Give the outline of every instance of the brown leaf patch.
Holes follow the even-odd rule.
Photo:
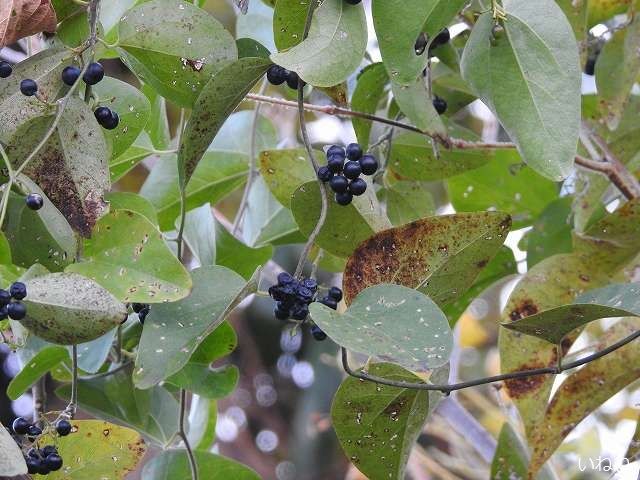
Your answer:
[[[13,43],[22,38],[42,32],[55,32],[57,24],[56,14],[51,4],[50,0],[3,0],[0,4],[0,48]]]

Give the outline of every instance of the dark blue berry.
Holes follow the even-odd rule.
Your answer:
[[[146,318],[150,312],[150,308],[151,307],[147,306],[144,308],[139,312],[138,313],[138,319],[143,325]]]
[[[133,303],[132,306],[132,310],[136,313],[138,313],[146,307],[148,306],[147,304],[137,303]]]
[[[104,128],[108,130],[112,130],[114,129],[118,126],[119,122],[119,117],[117,113],[113,111],[111,111],[111,113],[110,117],[100,123],[100,125]]]
[[[327,336],[317,325],[313,325],[311,328],[311,333],[315,340],[320,341],[324,341],[327,337]]]
[[[597,60],[597,58],[595,57],[589,57],[586,62],[585,64],[584,73],[589,76],[594,76],[595,74],[595,68]]]
[[[272,65],[267,71],[267,79],[271,84],[276,85],[280,85],[284,83],[287,79],[288,74],[288,70],[278,65]]]
[[[23,95],[28,96],[33,96],[37,93],[38,89],[38,85],[34,80],[30,79],[25,79],[20,82],[20,90]]]
[[[80,75],[81,71],[77,66],[68,66],[63,69],[61,76],[63,83],[69,86],[74,85]]]
[[[35,193],[31,193],[26,197],[25,201],[28,208],[35,211],[41,209],[44,204],[44,202],[43,197],[39,194]]]
[[[326,155],[327,159],[328,158],[332,156],[338,156],[342,157],[343,161],[346,157],[346,153],[344,148],[338,145],[333,145],[327,150]]]
[[[328,166],[323,166],[318,169],[317,174],[318,179],[325,183],[329,181],[333,177],[333,173],[329,168]]]
[[[288,285],[294,282],[295,280],[293,276],[287,272],[282,272],[278,275],[277,280],[280,285]]]
[[[4,305],[0,307],[0,320],[4,320],[4,319],[8,318],[8,309],[6,305]]]
[[[346,148],[346,157],[351,160],[358,160],[362,157],[363,153],[362,149],[360,145],[356,143],[350,143]]]
[[[9,318],[16,320],[21,320],[25,318],[26,314],[26,308],[24,304],[20,302],[13,302],[7,305],[7,310]]]
[[[355,196],[359,196],[365,193],[367,186],[367,182],[360,178],[356,178],[349,183],[348,192]]]
[[[357,161],[348,161],[344,166],[343,172],[345,177],[352,180],[358,178],[362,172],[361,164]]]
[[[55,446],[51,445],[46,445],[48,446],[43,447],[41,451],[42,455],[46,457],[53,454],[57,454],[58,452]]]
[[[0,78],[8,78],[12,73],[12,67],[8,62],[4,61],[0,61]]]
[[[335,174],[342,172],[344,163],[344,157],[337,155],[332,155],[328,157],[328,162],[327,166],[330,171]]]
[[[41,463],[39,459],[33,458],[27,458],[26,460],[26,464],[28,469],[28,473],[31,474],[35,474],[39,473]]]
[[[39,427],[35,425],[30,425],[32,426],[29,426],[27,434],[31,437],[37,437],[41,435],[42,433],[42,429]]]
[[[94,115],[95,117],[98,122],[98,123],[102,124],[107,121],[111,120],[112,113],[111,111],[108,107],[102,106],[95,108]]]
[[[298,305],[291,313],[291,318],[295,320],[301,321],[306,319],[309,314],[309,310],[307,305]]]
[[[27,289],[26,285],[22,282],[15,282],[11,284],[9,292],[12,298],[16,300],[20,300],[24,299],[27,295]]]
[[[278,303],[277,306],[274,311],[275,318],[281,320],[287,320],[289,317],[289,310],[285,308],[282,304]]]
[[[320,300],[320,303],[334,310],[337,310],[337,306],[338,302],[337,301],[333,299],[328,297],[325,297]]]
[[[428,43],[426,35],[422,32],[418,37],[414,45],[414,48],[416,55],[422,55],[424,52]]]
[[[84,82],[89,85],[94,85],[100,82],[104,77],[104,68],[100,63],[94,62],[89,64],[83,76]]]
[[[335,198],[336,203],[340,205],[345,206],[349,205],[352,201],[354,196],[350,193],[346,192],[344,193],[336,193]]]
[[[12,428],[15,433],[19,435],[24,435],[28,433],[29,429],[31,426],[30,422],[21,417],[19,417],[14,420],[12,424]]]
[[[346,177],[340,175],[336,175],[330,180],[329,184],[331,189],[336,193],[346,193],[348,186],[348,181]]]
[[[41,456],[41,451],[35,448],[30,448],[27,453],[27,457],[39,459]]]
[[[379,167],[378,163],[376,159],[373,155],[365,154],[359,161],[363,174],[368,176],[372,175],[376,173]]]
[[[337,287],[331,287],[328,292],[328,297],[333,299],[338,302],[340,302],[341,301],[343,297],[343,293],[341,289]]]
[[[0,306],[5,306],[9,304],[11,299],[11,295],[9,291],[2,289],[0,289]]]
[[[289,70],[286,80],[287,85],[292,89],[297,90],[299,86],[300,85],[304,85],[304,83],[299,77],[297,73]]]
[[[47,475],[51,472],[46,464],[44,459],[42,459],[39,463],[38,473],[41,475]]]
[[[300,286],[297,290],[297,295],[299,299],[305,302],[309,302],[313,299],[314,293],[312,290],[304,286]]]
[[[72,429],[72,427],[71,423],[67,420],[62,419],[57,422],[56,427],[56,432],[61,436],[66,436],[70,434]]]
[[[63,460],[59,454],[53,453],[45,457],[44,463],[47,468],[51,471],[56,471],[61,469],[63,464]]]
[[[310,290],[315,292],[317,290],[318,286],[317,281],[311,278],[306,278],[302,283],[302,285]]]
[[[448,106],[446,101],[440,97],[436,96],[433,100],[433,105],[438,114],[441,115],[445,113],[447,109]]]
[[[451,37],[450,36],[450,32],[448,28],[444,28],[441,32],[440,31],[433,40],[431,44],[431,48],[436,48],[449,42]]]

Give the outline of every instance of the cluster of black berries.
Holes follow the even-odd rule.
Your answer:
[[[133,303],[132,306],[133,311],[137,314],[139,319],[140,323],[144,324],[144,322],[146,318],[150,312],[150,305],[148,304],[137,303]]]
[[[429,47],[428,55],[430,58],[434,56],[432,51],[437,48],[448,43],[451,38],[448,28],[445,28],[435,36]],[[427,36],[422,32],[418,37],[415,43],[414,47],[416,55],[422,55],[427,47],[428,41]]]
[[[267,72],[267,80],[273,85],[280,85],[286,82],[288,86],[292,89],[297,90],[300,84],[304,85],[304,81],[300,79],[296,72],[290,71],[281,66],[277,65],[272,65]]]
[[[96,119],[101,126],[106,129],[109,130],[115,129],[119,123],[119,116],[116,112],[105,106],[100,106],[95,109],[94,114]]]
[[[316,301],[334,310],[337,310],[338,303],[342,300],[343,296],[342,290],[337,287],[331,287],[328,291],[326,296]],[[314,324],[311,327],[310,331],[313,337],[318,341],[324,341],[327,337],[326,333],[319,327]]]
[[[8,317],[14,320],[20,320],[25,318],[27,310],[25,305],[21,302],[27,295],[26,285],[21,282],[14,282],[8,291],[4,289],[0,289],[0,320],[4,320]]]
[[[370,154],[363,155],[363,151],[360,145],[356,143],[351,143],[345,148],[335,145],[331,146],[326,153],[327,165],[318,169],[317,176],[323,182],[328,182],[335,195],[335,199],[338,204],[345,206],[350,204],[355,196],[363,195],[367,188],[367,182],[360,177],[361,173],[368,176],[375,174],[379,167],[376,158]]]
[[[287,272],[283,272],[278,275],[278,284],[269,288],[269,294],[277,303],[274,313],[276,317],[281,320],[286,320],[291,319],[301,321],[305,320],[309,313],[309,305],[314,301],[318,286],[316,281],[310,278],[299,281]]]
[[[63,460],[54,445],[49,445],[39,448],[37,442],[43,433],[42,429],[36,425],[30,423],[22,417],[18,417],[13,422],[12,427],[14,434],[20,437],[26,436],[30,445],[37,445],[28,449],[25,458],[29,474],[35,474],[46,475],[52,472],[60,470],[63,465]],[[68,420],[62,419],[56,423],[55,428],[57,435],[62,436],[66,436],[70,434],[72,430],[71,424]],[[23,448],[22,438],[16,438],[18,445]]]

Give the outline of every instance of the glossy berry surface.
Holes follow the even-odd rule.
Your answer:
[[[301,83],[301,81],[297,73],[289,70],[286,80],[287,85],[292,89],[298,89],[298,88]]]
[[[329,183],[330,188],[336,193],[343,193],[347,192],[349,182],[346,177],[339,175],[332,177]]]
[[[58,453],[56,447],[52,445],[48,445],[44,447],[43,447],[41,451],[43,456],[48,456],[52,454],[56,454]]]
[[[343,160],[346,158],[346,153],[344,148],[338,145],[333,145],[327,150],[326,154],[327,158],[331,157],[332,156],[341,156]]]
[[[11,295],[9,291],[2,289],[0,289],[0,306],[5,306],[9,304],[11,299]]]
[[[355,143],[350,143],[346,148],[346,157],[350,160],[358,160],[362,157],[363,153],[362,148],[359,144]]]
[[[333,172],[330,170],[328,166],[323,166],[318,169],[317,175],[318,179],[325,183],[329,181],[330,181],[333,176]]]
[[[83,80],[86,84],[90,85],[94,85],[100,82],[104,77],[104,68],[100,63],[94,62],[89,64],[83,76]]]
[[[450,32],[447,27],[440,32],[436,36],[433,40],[431,44],[431,48],[437,48],[437,47],[448,43],[451,39]]]
[[[328,163],[327,165],[329,169],[332,173],[337,173],[335,174],[342,172],[344,164],[344,157],[341,157],[337,155],[332,155],[328,157]]]
[[[4,61],[0,61],[0,78],[8,78],[12,73],[12,67],[8,62]]]
[[[336,193],[335,198],[336,202],[340,205],[345,206],[349,205],[352,201],[354,196],[350,193],[346,192],[347,193]]]
[[[12,428],[15,433],[19,435],[24,435],[28,433],[29,429],[31,426],[30,422],[21,417],[19,417],[14,420],[12,424]]]
[[[280,320],[286,320],[291,319],[299,321],[305,320],[309,313],[308,307],[314,300],[317,289],[317,282],[312,279],[305,279],[298,281],[285,271],[278,275],[278,283],[269,288],[269,294],[276,302],[276,307],[274,312],[275,317]]]
[[[315,340],[320,341],[322,341],[326,340],[327,336],[317,325],[315,325],[311,327],[311,333]]]
[[[438,114],[442,115],[443,114],[447,111],[448,106],[446,101],[440,97],[436,96],[433,100],[433,105]]]
[[[22,282],[13,282],[10,287],[9,292],[12,298],[16,300],[20,300],[24,299],[27,295],[27,289],[26,285]]]
[[[94,115],[97,121],[101,124],[106,121],[110,119],[112,114],[111,110],[108,107],[102,106],[95,108]]]
[[[286,80],[289,72],[284,68],[278,65],[272,65],[267,71],[267,80],[273,85],[279,85],[283,84]]]
[[[55,453],[53,453],[45,457],[43,464],[51,471],[56,471],[61,469],[63,465],[63,460],[61,456]]]
[[[338,302],[335,300],[329,297],[325,297],[318,301],[320,303],[334,310],[338,310],[337,309]]]
[[[118,126],[119,122],[119,117],[117,113],[113,111],[111,111],[111,113],[110,117],[101,123],[102,127],[108,130],[112,130],[116,128]]]
[[[144,324],[144,322],[146,318],[150,312],[150,308],[149,306],[145,306],[143,309],[138,312],[138,318],[140,322]]]
[[[7,305],[7,310],[9,318],[16,320],[20,320],[25,318],[26,314],[26,308],[24,304],[20,302],[13,302]]]
[[[64,420],[59,420],[56,425],[56,432],[61,436],[66,436],[70,434],[72,429],[72,425],[69,421],[62,419]]]
[[[76,82],[79,77],[81,72],[80,68],[73,66],[68,66],[63,69],[61,76],[63,83],[71,87]]]
[[[31,425],[28,429],[28,430],[27,434],[32,437],[37,437],[41,435],[42,434],[42,430],[40,427],[33,425]]]
[[[328,292],[328,296],[338,302],[342,300],[343,296],[343,293],[341,289],[337,287],[331,287]]]
[[[350,182],[348,189],[348,192],[355,196],[359,196],[365,193],[367,189],[367,184],[362,178],[357,178]]]
[[[42,208],[44,201],[42,196],[36,193],[31,193],[26,197],[25,201],[28,208],[36,211]]]
[[[427,37],[424,33],[420,33],[414,45],[414,48],[416,55],[422,55],[424,52],[428,43]]]
[[[359,161],[363,174],[368,176],[373,175],[378,171],[379,165],[376,159],[373,155],[365,154]]]
[[[362,169],[360,163],[352,160],[347,162],[344,166],[343,171],[345,177],[352,180],[358,178],[362,172]]]
[[[34,80],[30,79],[25,79],[20,82],[20,90],[23,95],[28,96],[33,96],[37,93],[38,89],[38,85]]]
[[[39,473],[40,469],[40,462],[38,459],[34,458],[28,458],[26,461],[27,468],[29,474],[35,474]]]

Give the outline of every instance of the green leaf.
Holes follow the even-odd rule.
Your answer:
[[[555,254],[568,253],[572,252],[572,241],[571,208],[573,197],[564,197],[553,201],[544,209],[535,222],[532,229],[527,235],[527,264],[529,269],[544,259]]]
[[[188,437],[192,446],[197,450],[206,452],[210,450],[216,439],[216,433],[215,429],[217,421],[217,401],[213,400],[205,399],[196,395],[192,399],[190,410],[190,419]]]
[[[522,164],[519,155],[514,151],[499,151],[493,160],[478,169],[450,178],[448,183],[451,201],[456,211],[499,210],[510,214],[515,228],[531,225],[536,217],[543,211],[549,202],[557,197],[558,191],[558,185],[544,177],[540,176],[532,169]]]
[[[436,209],[434,200],[432,195],[425,184],[420,182],[416,182],[400,181],[379,192],[379,196],[386,201],[386,212],[392,224],[395,226],[406,224],[435,214]]]
[[[396,83],[392,77],[391,87],[395,101],[402,112],[417,128],[435,134],[446,135],[447,131],[439,115],[434,107],[425,82],[422,76],[409,85],[400,85]]]
[[[152,204],[148,200],[141,196],[134,193],[128,192],[115,191],[106,195],[105,199],[109,202],[111,211],[118,210],[129,210],[141,215],[155,225],[159,224],[156,212]]]
[[[161,232],[148,220],[140,214],[126,210],[117,210],[110,213],[98,222],[92,238],[85,241],[84,248],[84,261],[68,266],[67,271],[77,272],[94,279],[120,300],[124,302],[159,303],[179,300],[187,296],[191,286],[191,280],[189,274],[164,242]]]
[[[184,234],[184,239],[195,259],[201,266],[207,266],[216,264],[216,224],[211,209],[211,205],[207,203],[200,207],[187,212],[185,217]],[[176,223],[180,223],[177,218]]]
[[[259,42],[251,38],[239,38],[236,42],[238,50],[238,58],[254,57],[258,57],[268,59],[271,52]]]
[[[118,157],[111,157],[109,162],[110,176],[112,182],[116,182],[126,175],[130,171],[140,162],[154,153],[154,148],[146,132],[142,132],[132,145]]]
[[[359,244],[375,233],[374,228],[363,215],[360,210],[365,211],[368,207],[366,199],[362,197],[356,197],[353,203],[345,207],[337,204],[330,193],[328,193],[328,210],[326,220],[316,240],[317,245],[329,252],[342,257],[350,255]],[[314,228],[320,215],[321,205],[320,190],[316,180],[300,186],[294,193],[291,199],[291,209],[301,233],[306,236],[310,235]]]
[[[469,170],[477,169],[494,160],[496,152],[488,150],[441,150],[437,157],[434,153],[432,143],[426,136],[415,133],[401,134],[393,140],[390,154],[389,167],[400,176],[413,180],[426,181],[438,180],[451,177]]]
[[[249,168],[247,155],[241,153],[215,150],[206,152],[199,163],[186,190],[186,210],[190,210],[208,202],[214,205],[244,183]],[[141,195],[150,201],[157,211],[160,228],[164,230],[172,229],[176,218],[180,215],[180,193],[178,183],[178,168],[175,154],[161,157],[147,178],[140,191]]]
[[[302,40],[305,23],[308,7],[306,3],[295,0],[276,0],[273,16],[273,35],[278,51],[285,51],[299,44]]]
[[[243,465],[227,458],[203,451],[194,451],[199,474],[208,480],[260,480],[260,478],[254,471]],[[155,457],[149,462],[145,464],[142,474],[143,478],[158,480],[188,480],[192,478],[186,451],[182,449],[166,451]]]
[[[133,430],[98,420],[72,420],[73,433],[68,436],[59,438],[56,446],[65,463],[63,469],[49,474],[48,478],[56,480],[91,480],[99,478],[106,480],[118,480],[125,477],[128,472],[134,471],[146,452],[147,448],[142,438]]]
[[[168,149],[170,145],[171,139],[167,111],[166,101],[163,96],[158,95],[152,87],[148,85],[143,85],[142,91],[147,97],[151,106],[151,110],[148,121],[145,126],[145,130],[149,137],[153,146],[158,149]]]
[[[139,5],[128,11],[119,24],[119,46],[122,59],[140,79],[149,84],[162,96],[183,107],[191,108],[203,87],[212,76],[218,72],[229,62],[237,59],[237,51],[234,39],[214,17],[205,11],[188,3],[177,0],[154,0]]]
[[[28,294],[24,301],[28,315],[20,322],[28,329],[43,339],[57,344],[70,345],[94,340],[120,324],[126,316],[125,306],[95,281],[75,273],[67,273],[59,272],[31,279],[26,282]]]
[[[524,160],[541,175],[556,181],[564,179],[572,172],[579,134],[581,113],[580,100],[581,77],[577,45],[570,24],[554,0],[541,0],[534,3],[527,0],[504,0],[503,5],[506,15],[503,34],[492,40],[493,19],[491,13],[482,14],[475,25],[462,57],[462,74],[474,91],[496,115],[505,129],[516,144]]]
[[[372,382],[364,382],[349,376],[341,385],[335,395],[331,411],[332,422],[342,447],[352,463],[371,480],[403,479],[406,466],[411,450],[421,431],[427,416],[429,401],[427,392],[379,385]],[[394,380],[412,382],[420,382],[419,378],[396,365],[381,363],[369,365],[368,373]]]
[[[367,42],[367,31],[365,15],[362,5],[350,5],[342,0],[325,0],[314,12],[308,37],[287,51],[271,54],[271,60],[275,63],[298,73],[302,79],[313,86],[322,87],[331,87],[344,81],[355,71],[362,61]]]
[[[592,2],[585,0],[580,0],[576,1],[572,0],[557,0],[558,5],[566,16],[571,25],[576,38],[579,43],[580,52],[583,59],[585,58],[588,50],[588,46],[585,41],[588,33],[588,7]]]
[[[529,463],[529,452],[518,435],[510,424],[506,421],[501,428],[496,450],[491,467],[491,473],[490,478],[496,480],[511,480],[515,478],[527,478],[528,467]]]
[[[256,269],[266,264],[272,258],[273,252],[273,247],[269,245],[257,248],[252,248],[246,245],[232,235],[220,222],[216,221],[215,226],[216,252],[216,264],[229,268],[240,275],[246,280],[250,279]]]
[[[266,58],[269,56],[269,50],[274,51],[276,47],[274,41],[274,35],[272,29],[274,10],[260,1],[250,2],[247,14],[237,16],[235,34],[236,38],[246,38],[255,40],[265,47],[267,51]],[[250,55],[253,56],[263,56],[261,55]]]
[[[111,77],[106,77],[92,88],[99,97],[99,105],[107,107],[118,114],[120,121],[117,128],[113,130],[105,130],[104,134],[111,145],[111,158],[116,158],[126,151],[134,142],[145,126],[150,115],[151,107],[149,100],[141,91],[125,82]]]
[[[543,339],[554,344],[558,345],[568,333],[593,321],[603,318],[640,316],[640,283],[610,285],[600,289],[590,291],[580,296],[570,305],[565,305],[522,318],[512,322],[501,323],[506,328]]]
[[[116,330],[115,328],[100,337],[90,342],[84,343],[78,345],[78,366],[83,372],[92,373],[96,373],[100,370],[110,353],[116,337]],[[67,347],[71,354],[72,347]]]
[[[21,450],[11,435],[4,426],[0,424],[0,449],[3,453],[2,457],[0,457],[0,475],[10,477],[27,474],[27,468],[24,457]]]
[[[605,116],[608,125],[613,131],[617,128],[621,119],[622,113],[629,100],[632,88],[640,72],[640,58],[637,53],[640,42],[640,20],[636,12],[630,15],[630,24],[614,33],[611,39],[604,46],[596,64],[596,80],[600,109]]]
[[[406,225],[379,232],[358,246],[349,259],[343,279],[343,288],[347,304],[367,287],[383,283],[393,283],[417,289],[431,298],[439,305],[444,305],[463,295],[474,282],[478,275],[498,252],[508,233],[511,223],[510,217],[500,212],[479,212],[426,218]]]
[[[370,114],[375,114],[381,101],[385,96],[385,87],[389,81],[389,77],[383,63],[376,63],[367,66],[359,73],[356,86],[351,99],[351,106],[353,110]],[[353,117],[352,124],[358,141],[364,150],[367,150],[372,125],[371,121],[357,117]]]
[[[247,285],[244,279],[226,268],[217,266],[206,266],[192,271],[194,287],[190,296],[178,302],[155,305],[146,320],[140,343],[134,376],[134,382],[140,388],[149,388],[179,371],[185,366],[200,343],[224,321],[226,316],[255,287],[252,281]]]
[[[252,133],[254,120],[254,112],[250,110],[242,110],[234,113],[226,119],[208,150],[223,150],[246,154],[248,157],[251,153],[251,142],[246,141]],[[274,124],[266,117],[259,115],[257,121],[255,150],[259,152],[265,150],[274,149],[278,146],[279,140],[279,134]]]
[[[260,174],[274,196],[283,206],[289,206],[292,197],[298,187],[315,179],[316,175],[308,159],[308,155],[304,149],[295,149],[269,150],[260,152],[259,163]],[[324,152],[315,151],[316,158],[320,159],[324,157]]]
[[[108,164],[109,151],[102,129],[98,124],[90,108],[80,98],[71,96],[67,102],[66,107],[53,134],[22,172],[37,184],[75,230],[85,237],[90,236],[92,228],[97,220],[105,213],[104,194],[110,187]],[[16,168],[26,159],[33,149],[33,145],[41,141],[53,122],[53,115],[35,118],[23,124],[6,147],[7,155]]]
[[[13,263],[12,260],[11,249],[8,241],[4,232],[0,231],[0,265],[10,265]]]
[[[10,400],[15,400],[44,375],[61,362],[70,358],[66,348],[53,346],[45,348],[41,351],[23,367],[21,371],[12,379],[7,388],[6,393]]]
[[[208,399],[221,399],[231,394],[237,385],[239,378],[239,371],[237,367],[233,365],[229,365],[221,368],[211,368],[207,365],[189,363],[177,373],[167,378],[166,382],[194,393]]]
[[[453,341],[447,318],[433,301],[420,292],[400,285],[382,284],[364,289],[353,301],[345,313],[341,314],[317,302],[310,306],[311,317],[320,328],[338,344],[350,350],[376,357],[382,361],[395,363],[411,371],[422,372],[447,364],[453,345]]]
[[[240,59],[226,66],[214,75],[203,88],[195,103],[192,113],[182,135],[178,156],[178,164],[179,178],[181,189],[185,188],[195,171],[197,166],[207,149],[225,121],[255,84],[265,73],[271,63],[266,59],[249,57]]]
[[[95,417],[131,427],[143,434],[146,438],[161,446],[165,446],[170,442],[178,428],[178,403],[170,393],[163,388],[156,386],[148,390],[140,390],[135,388],[132,381],[130,368],[108,375],[87,380],[81,379],[78,384],[79,407]],[[71,385],[67,384],[57,389],[56,394],[67,401],[70,397]],[[72,453],[69,458],[74,458]]]

